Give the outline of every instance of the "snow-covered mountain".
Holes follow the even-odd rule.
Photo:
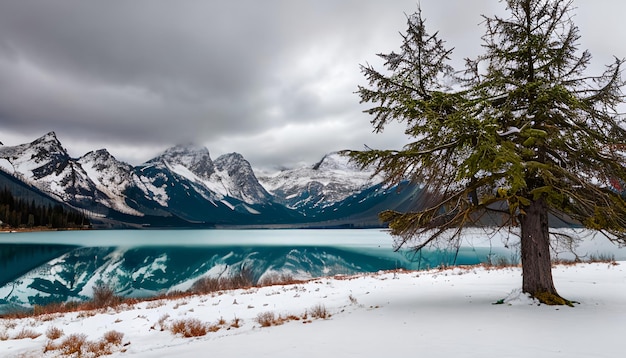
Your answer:
[[[216,185],[211,187],[216,191],[243,201],[248,203],[259,204],[267,203],[272,200],[272,196],[267,191],[260,183],[255,174],[250,164],[243,156],[238,153],[230,153],[218,157],[214,162],[216,171],[214,177],[216,180],[212,182]]]
[[[147,164],[158,163],[165,163],[174,168],[184,168],[184,171],[188,171],[201,180],[209,180],[211,176],[215,171],[214,164],[210,157],[209,151],[204,147],[197,146],[193,144],[186,145],[179,145],[169,148],[158,156],[146,162]]]
[[[382,177],[372,177],[374,171],[362,170],[348,160],[348,158],[337,153],[332,153],[323,157],[321,161],[314,165],[290,170],[286,170],[270,175],[259,177],[260,182],[270,193],[274,195],[276,200],[294,209],[320,209],[332,205],[366,189],[381,183]]]
[[[146,200],[159,205],[163,209],[176,216],[193,223],[221,225],[251,223],[258,224],[267,219],[263,214],[270,214],[274,211],[271,207],[271,196],[260,186],[249,164],[241,155],[235,153],[222,156],[213,163],[207,149],[193,145],[171,147],[160,155],[135,168],[136,179],[136,189],[131,197],[134,202],[144,207],[150,207]]]
[[[83,168],[79,161],[70,157],[57,138],[53,131],[30,143],[12,147],[0,146],[0,169],[11,175],[72,206],[84,208],[94,215],[101,212],[98,203],[106,201],[106,195],[99,190],[94,182]]]
[[[397,208],[414,199],[415,191],[408,190],[402,196],[381,186],[381,178],[372,177],[372,171],[361,170],[338,153],[327,154],[318,164],[310,166],[257,177],[251,165],[240,153],[225,154],[212,161],[207,148],[191,144],[168,148],[161,154],[136,167],[117,160],[105,149],[90,152],[77,159],[70,158],[53,131],[32,142],[15,146],[0,146],[0,170],[74,207],[82,209],[93,216],[108,220],[107,226],[115,226],[111,221],[143,226],[299,225],[314,226],[317,221],[328,225],[377,225],[376,213],[381,210]]]
[[[126,202],[126,198],[125,191],[134,184],[136,177],[134,174],[134,169],[131,165],[117,160],[105,149],[89,152],[77,160],[99,191],[104,194],[106,198],[101,201],[102,204],[120,212],[132,215],[143,216],[143,213],[129,206]]]
[[[267,203],[271,198],[270,194],[259,184],[249,162],[237,153],[226,154],[219,157],[214,162],[210,157],[209,151],[204,147],[188,144],[190,145],[179,145],[168,149],[160,155],[146,162],[142,167],[158,166],[190,181],[196,189],[206,194],[206,199],[220,201],[227,197],[230,197],[249,204],[258,204]]]

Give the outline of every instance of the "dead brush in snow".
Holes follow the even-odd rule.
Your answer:
[[[221,289],[220,282],[219,278],[208,277],[204,277],[197,280],[192,284],[190,290],[196,293],[205,294],[219,291]]]
[[[77,357],[81,357],[85,356],[90,357],[98,357],[113,354],[116,346],[121,346],[124,334],[116,331],[109,331],[104,334],[103,338],[97,341],[88,341],[86,334],[72,334],[57,344],[50,338],[45,345],[43,351],[45,353],[52,351],[59,351],[60,356]]]
[[[307,280],[296,279],[293,275],[286,273],[271,273],[262,277],[262,279],[258,282],[257,286],[263,286],[286,285],[299,284],[305,282]]]
[[[231,276],[215,277],[204,277],[197,280],[193,283],[189,291],[194,293],[203,294],[212,293],[227,290],[246,288],[254,287],[255,279],[254,273],[251,268],[241,267],[240,271]]]
[[[173,307],[173,309],[177,309],[180,308],[180,307],[188,304],[188,301],[186,300],[182,300],[184,301],[180,301],[176,303]]]
[[[122,303],[122,298],[116,295],[112,287],[103,282],[99,281],[93,288],[93,297],[91,303],[92,308],[97,308],[116,307]]]
[[[261,327],[268,327],[273,326],[280,325],[284,323],[284,320],[279,314],[278,318],[275,313],[270,311],[266,311],[268,312],[262,312],[258,314],[255,320]]]
[[[113,330],[105,333],[102,340],[108,344],[115,345],[121,345],[122,343],[123,338],[124,334],[120,332]]]
[[[513,257],[509,257],[498,255],[488,255],[487,260],[477,266],[483,266],[486,269],[502,269],[520,266],[517,258]]]
[[[158,323],[160,329],[158,330],[162,331],[165,331],[167,328],[166,320],[170,317],[170,315],[166,313],[159,318]]]
[[[327,310],[325,306],[321,304],[317,304],[309,309],[309,313],[313,318],[320,319],[326,319],[331,317],[330,313]]]
[[[58,347],[53,340],[48,340],[44,346],[43,352],[44,354],[50,351],[53,351],[58,349]]]
[[[235,317],[231,323],[230,324],[229,328],[240,328],[243,322],[243,320],[239,318]]]
[[[170,331],[175,335],[179,334],[186,338],[202,336],[206,335],[210,328],[204,323],[197,319],[193,318],[186,319],[178,320],[172,323],[170,327]]]
[[[17,327],[17,322],[13,320],[5,320],[5,322],[3,324],[6,330],[7,329],[13,329]]]
[[[166,304],[167,300],[183,299],[198,294],[206,294],[235,289],[250,289],[249,293],[255,293],[253,287],[273,285],[287,285],[308,282],[312,280],[299,280],[288,274],[281,274],[271,275],[267,278],[255,284],[255,275],[251,269],[244,267],[233,276],[214,278],[206,277],[198,279],[188,291],[174,291],[145,299],[125,298],[116,295],[112,287],[103,282],[98,282],[93,288],[93,300],[84,302],[73,301],[69,302],[55,302],[44,305],[34,305],[32,311],[22,311],[0,314],[0,318],[19,319],[30,317],[40,317],[44,321],[49,321],[69,312],[80,312],[81,317],[90,317],[98,313],[93,311],[110,307],[118,311],[132,308],[136,304],[142,302],[148,302],[146,308],[157,308]]]
[[[12,338],[18,340],[27,338],[34,339],[42,335],[39,333],[30,329],[24,328],[23,328]]]
[[[147,303],[146,308],[147,309],[155,309],[164,306],[166,302],[165,300],[154,300],[156,301],[149,302]]]
[[[46,337],[51,340],[55,340],[63,336],[64,334],[63,330],[53,326],[50,326],[46,331]]]
[[[61,341],[59,345],[51,347],[49,348],[55,348],[49,350],[60,350],[61,354],[68,356],[74,355],[80,357],[82,356],[83,352],[83,348],[85,347],[87,340],[87,336],[84,334],[71,334]],[[48,347],[44,348],[44,352],[45,351]]]
[[[93,288],[93,296],[92,300],[84,302],[73,301],[67,302],[54,302],[43,305],[33,305],[32,311],[18,311],[0,315],[1,318],[13,318],[18,319],[30,317],[38,317],[42,321],[49,321],[63,314],[71,312],[80,312],[81,317],[89,317],[96,314],[95,310],[111,307],[119,309],[122,305],[126,305],[128,309],[130,306],[139,302],[137,299],[130,298],[126,299],[116,295],[113,289],[108,285],[102,282],[98,282]]]
[[[573,266],[582,263],[606,263],[614,266],[619,265],[615,259],[615,256],[612,254],[601,254],[591,254],[587,256],[583,257],[577,257],[574,259],[564,259],[556,258],[551,261],[553,265]]]
[[[278,326],[290,321],[303,321],[303,323],[311,323],[313,319],[326,319],[332,316],[327,310],[324,305],[318,304],[305,311],[301,316],[299,316],[292,314],[288,314],[287,316],[277,315],[273,312],[269,311],[259,313],[255,319],[256,322],[262,327]]]

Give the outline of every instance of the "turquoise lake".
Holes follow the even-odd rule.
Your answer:
[[[374,229],[359,230],[134,230],[68,231],[0,234],[0,305],[6,309],[47,303],[89,299],[94,285],[100,281],[107,283],[120,295],[130,297],[144,297],[176,290],[186,290],[200,277],[231,275],[244,268],[253,272],[256,281],[270,274],[288,274],[297,278],[342,275],[398,269],[416,270],[446,265],[470,265],[496,258],[515,259],[515,250],[482,242],[468,246],[461,246],[458,250],[438,249],[425,250],[418,256],[406,251],[393,251],[393,239],[386,231]]]

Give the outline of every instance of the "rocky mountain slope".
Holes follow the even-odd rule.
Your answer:
[[[237,225],[358,226],[379,225],[375,216],[380,210],[406,207],[416,200],[419,190],[413,187],[400,192],[392,188],[382,188],[381,178],[373,177],[371,171],[361,170],[337,153],[328,154],[318,163],[312,166],[282,171],[274,174],[257,177],[250,163],[239,153],[225,154],[213,160],[206,148],[191,144],[169,148],[155,158],[135,167],[117,160],[105,149],[90,152],[77,159],[70,157],[57,138],[53,131],[30,143],[14,146],[0,146],[0,170],[13,177],[69,205],[80,209],[109,226],[125,225],[146,226],[224,226]]]

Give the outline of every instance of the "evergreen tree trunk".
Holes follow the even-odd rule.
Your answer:
[[[521,255],[523,280],[522,287],[523,292],[527,293],[536,298],[541,302],[547,304],[566,304],[571,305],[571,303],[561,298],[556,291],[553,281],[551,265],[550,244],[548,220],[548,209],[544,198],[540,198],[532,201],[530,205],[524,208],[526,215],[520,215],[521,233]]]

